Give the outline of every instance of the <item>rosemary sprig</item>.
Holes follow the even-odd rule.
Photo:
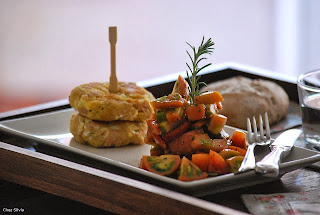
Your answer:
[[[188,51],[186,51],[191,60],[192,64],[192,68],[190,67],[188,63],[186,63],[187,66],[189,70],[186,71],[188,79],[189,84],[190,100],[190,104],[194,104],[194,97],[199,95],[201,94],[200,90],[200,86],[202,85],[206,86],[206,83],[202,82],[199,82],[200,76],[197,77],[197,74],[203,69],[211,65],[211,63],[205,65],[199,68],[199,62],[208,58],[202,57],[201,56],[205,54],[211,54],[213,51],[213,46],[215,43],[209,38],[204,44],[204,36],[201,43],[201,44],[198,48],[198,50],[187,42],[187,43],[191,48],[193,51],[193,59],[192,57]]]

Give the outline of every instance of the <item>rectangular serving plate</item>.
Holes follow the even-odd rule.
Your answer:
[[[268,178],[257,174],[253,171],[237,174],[232,173],[224,175],[212,177],[196,181],[188,182],[183,182],[173,178],[162,176],[143,170],[138,167],[142,156],[150,154],[150,146],[146,144],[140,145],[131,145],[119,148],[95,148],[90,146],[77,143],[69,131],[70,118],[73,113],[77,113],[71,108],[63,110],[11,120],[3,121],[0,124],[0,130],[12,134],[32,140],[42,144],[72,152],[94,159],[101,161],[112,166],[133,172],[157,181],[165,187],[172,187],[174,190],[194,196],[203,196],[263,183],[279,179],[284,174],[288,172],[311,164],[320,160],[320,154],[314,151],[298,147],[293,147],[291,153],[280,165],[280,174],[278,178]],[[259,160],[269,152],[268,146],[260,149],[256,159]],[[235,129],[227,125],[224,130],[231,135]]]

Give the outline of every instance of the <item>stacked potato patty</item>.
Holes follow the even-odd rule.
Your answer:
[[[76,140],[80,143],[89,144],[95,147],[118,147],[130,144],[143,144],[147,129],[146,119],[151,118],[153,111],[150,105],[150,100],[154,100],[154,97],[150,92],[134,83],[119,82],[117,93],[111,93],[109,90],[109,83],[101,83],[95,82],[93,83],[83,84],[73,89],[69,97],[70,105],[79,113],[72,115],[70,123],[70,130]]]

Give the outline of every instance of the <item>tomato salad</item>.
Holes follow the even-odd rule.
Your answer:
[[[151,145],[150,156],[143,156],[141,160],[140,167],[146,170],[162,175],[171,176],[183,181],[191,181],[201,179],[208,177],[208,173],[221,174],[225,174],[237,171],[240,166],[246,152],[247,144],[245,133],[236,129],[231,137],[223,129],[227,121],[227,117],[218,113],[222,108],[223,96],[217,91],[203,93],[193,98],[193,104],[190,104],[189,85],[187,81],[180,75],[174,86],[171,94],[157,99],[151,102],[154,112],[153,117],[147,121],[148,127],[148,131],[144,142]]]

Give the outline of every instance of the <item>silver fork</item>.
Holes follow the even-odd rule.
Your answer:
[[[267,113],[265,113],[264,121],[265,123],[266,132],[266,136],[264,136],[263,124],[263,120],[261,115],[259,115],[259,125],[260,135],[258,135],[257,124],[255,117],[253,117],[253,121],[252,123],[253,129],[253,133],[252,135],[251,123],[249,118],[247,118],[247,123],[248,139],[249,143],[246,154],[240,167],[238,171],[239,172],[243,172],[247,171],[252,170],[255,168],[255,160],[254,149],[256,145],[267,145],[271,143],[271,139],[269,122]]]

